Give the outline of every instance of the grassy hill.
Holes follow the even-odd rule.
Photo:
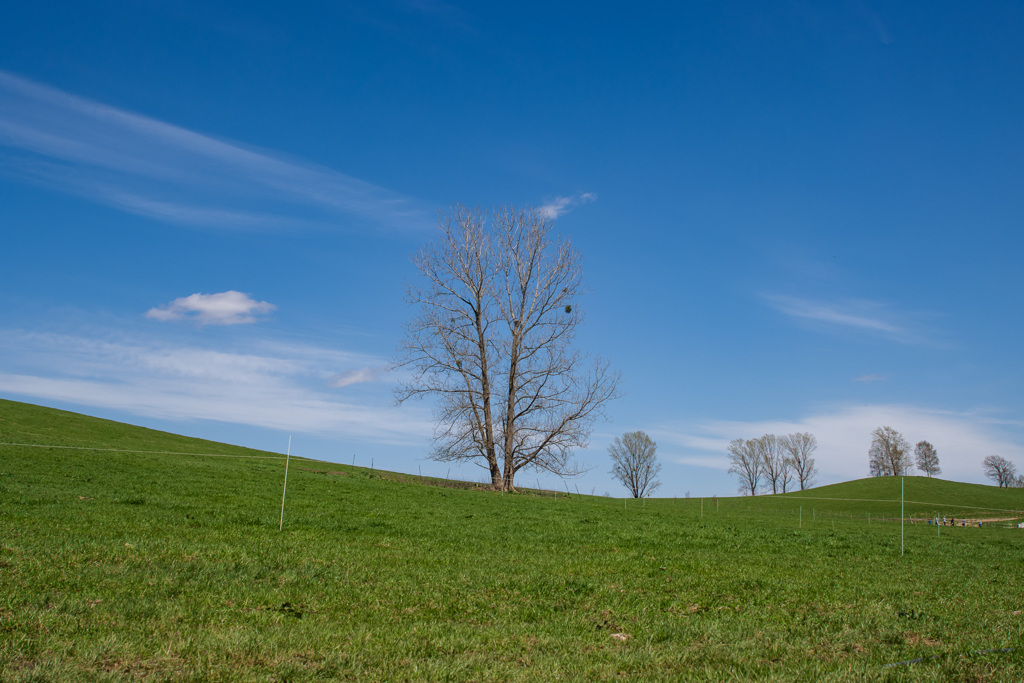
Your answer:
[[[901,515],[901,495],[903,514],[909,522],[911,517],[922,519],[945,516],[949,518],[987,521],[1005,526],[1012,520],[1024,518],[1024,489],[1002,489],[991,486],[963,483],[918,476],[902,477],[868,478],[779,495],[730,499],[731,506],[764,514],[792,514],[801,508],[809,514],[820,514],[826,517],[845,517],[853,519],[881,519],[898,520]]]
[[[981,528],[905,526],[905,554],[900,556],[900,533],[899,514],[899,480],[862,480],[784,496],[630,502],[585,496],[515,494],[445,487],[410,476],[292,458],[284,532],[278,531],[284,461],[279,455],[208,442],[19,403],[0,401],[0,442],[69,447],[0,446],[0,680],[523,680],[636,678],[646,680],[1015,680],[1024,677],[1024,531],[992,525]],[[907,513],[972,517],[991,507],[1007,519],[1024,507],[1024,491],[907,477]],[[886,665],[921,658],[917,664]]]

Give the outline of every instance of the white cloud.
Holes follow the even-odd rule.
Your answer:
[[[782,434],[811,431],[817,438],[819,446],[815,456],[820,473],[819,483],[825,484],[869,476],[867,456],[872,430],[886,424],[902,432],[912,446],[923,439],[931,442],[938,451],[943,478],[988,484],[982,473],[981,462],[986,455],[1001,454],[1024,468],[1024,447],[1019,425],[997,418],[987,412],[959,412],[904,405],[875,405],[842,407],[792,420],[736,421],[707,421],[686,425],[669,425],[650,432],[664,448],[667,457],[676,462],[724,470],[728,469],[727,445],[734,438],[754,438],[767,433]]]
[[[341,388],[359,383],[371,382],[377,379],[382,373],[386,371],[386,367],[380,367],[376,368],[368,367],[364,367],[346,372],[336,376],[329,383],[330,387]]]
[[[359,403],[342,399],[328,388],[330,378],[358,372],[358,368],[385,366],[384,359],[306,345],[261,343],[245,351],[229,351],[136,339],[116,341],[66,335],[0,330],[0,393],[60,401],[164,419],[181,420],[208,420],[351,438],[386,444],[424,446],[434,427],[430,418],[416,407],[393,407],[390,387],[380,387],[379,393],[361,396]]]
[[[578,205],[591,202],[597,200],[597,195],[593,193],[582,193],[569,197],[557,197],[539,208],[539,211],[545,215],[549,220],[554,220],[571,209]]]
[[[860,299],[825,303],[789,296],[769,294],[760,294],[761,298],[772,308],[783,314],[821,330],[856,330],[868,334],[879,335],[898,342],[912,344],[943,345],[933,338],[926,337],[919,323],[928,316],[920,314],[895,313],[889,305],[878,302]]]
[[[146,317],[161,321],[193,320],[199,325],[229,325],[251,323],[257,321],[257,316],[268,314],[277,308],[266,301],[255,301],[246,294],[233,290],[215,294],[196,294],[176,299],[168,304],[151,309],[146,313]]]
[[[392,227],[428,227],[425,211],[409,198],[332,170],[226,142],[144,116],[68,94],[0,71],[0,167],[7,174],[91,199],[131,213],[181,225],[258,229],[337,224],[339,216],[356,217]]]
[[[864,383],[870,383],[878,381],[886,381],[888,377],[876,374],[867,374],[854,378],[852,381]]]
[[[858,328],[866,330],[893,334],[902,333],[901,328],[876,316],[869,314],[866,309],[877,309],[880,305],[870,302],[855,302],[842,305],[816,303],[794,297],[775,295],[764,295],[763,298],[774,308],[780,312],[790,316],[834,325]]]

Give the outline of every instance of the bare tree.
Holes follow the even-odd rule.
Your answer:
[[[915,447],[915,461],[917,468],[930,477],[941,473],[937,452],[933,445],[926,441],[919,441]]]
[[[399,404],[413,397],[434,396],[437,424],[431,457],[439,461],[475,462],[488,469],[493,487],[512,491],[515,474],[525,468],[571,477],[584,471],[572,458],[572,450],[586,446],[592,423],[603,416],[604,405],[617,395],[619,376],[602,363],[573,350],[574,333],[583,319],[576,301],[584,292],[578,253],[567,240],[551,238],[552,223],[538,210],[494,210],[489,225],[482,212],[457,206],[439,219],[440,238],[412,258],[421,275],[420,284],[407,287],[407,299],[416,309],[399,351],[398,365],[413,370],[412,377],[399,385],[395,395]]]
[[[801,490],[812,487],[817,474],[814,457],[811,457],[817,447],[816,437],[810,433],[794,433],[781,438],[783,445],[789,455],[790,462]]]
[[[911,467],[910,448],[908,443],[901,433],[888,426],[884,426],[875,429],[872,433],[873,438],[869,451],[869,463],[871,476],[899,476],[906,475]]]
[[[662,484],[657,478],[662,466],[656,459],[656,443],[643,431],[625,433],[622,437],[616,437],[608,449],[613,463],[611,474],[626,487],[634,498],[642,498],[648,496]]]
[[[771,485],[772,493],[784,493],[793,476],[791,465],[782,440],[774,434],[767,434],[756,440],[757,447],[760,453],[764,476],[767,483]]]
[[[1015,464],[1000,455],[989,455],[983,461],[983,465],[985,476],[995,481],[999,487],[1010,487],[1014,485],[1017,479]]]
[[[728,446],[730,465],[729,472],[738,475],[740,479],[739,491],[744,494],[756,495],[763,471],[760,452],[756,440],[733,439]]]

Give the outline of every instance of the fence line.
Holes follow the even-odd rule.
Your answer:
[[[794,500],[820,500],[852,502],[900,503],[901,499],[861,499],[839,498],[814,497],[806,496],[789,496],[776,494],[771,498],[784,498]],[[1011,509],[993,508],[977,506],[957,505],[952,504],[904,500],[906,504],[924,505],[951,508],[956,508],[1002,512],[1021,512],[1020,508]]]
[[[0,442],[0,446],[35,447],[40,448],[63,449],[82,450],[102,452],[135,453],[170,455],[189,455],[209,457],[226,457],[260,459],[285,459],[285,456],[276,455],[272,456],[246,455],[201,453],[183,452],[153,451],[133,449],[122,449],[51,445],[27,444],[4,442]]]
[[[822,497],[800,496],[794,496],[782,494],[771,494],[771,499],[779,499],[781,498],[797,500],[817,500],[840,501],[867,502],[880,502],[884,503],[899,502],[900,499],[854,499],[844,498]],[[750,498],[755,498],[758,496],[751,496]]]

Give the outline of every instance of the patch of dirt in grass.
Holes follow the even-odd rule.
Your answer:
[[[317,474],[322,474],[338,476],[349,476],[348,472],[341,471],[323,470],[319,470],[299,467],[298,469],[309,472]]]
[[[610,611],[608,610],[603,610],[598,617],[592,618],[597,630],[609,630],[615,632],[621,631],[620,625],[614,620]]]
[[[154,674],[161,675],[167,675],[180,667],[180,662],[169,670],[166,663],[143,659],[131,660],[115,657],[102,657],[92,662],[91,666],[84,666],[85,670],[94,672],[101,671],[111,674],[123,679],[136,680],[151,678]]]
[[[678,606],[674,605],[668,608],[668,613],[677,614],[683,616],[700,613],[708,610],[709,608],[696,603],[695,603],[684,606]]]
[[[904,633],[904,641],[910,645],[924,645],[928,647],[933,647],[941,645],[941,641],[932,638],[928,636],[919,634],[915,632],[908,632]]]
[[[819,642],[809,649],[808,655],[820,661],[831,662],[846,660],[853,656],[860,655],[868,651],[861,644],[856,642],[848,643],[842,643],[829,640]]]
[[[530,652],[536,647],[540,645],[540,639],[535,636],[527,636],[522,639],[522,646],[525,651]]]
[[[27,669],[33,669],[39,666],[39,662],[33,658],[14,657],[6,663],[6,667],[14,671],[19,671]]]
[[[241,669],[266,669],[272,666],[276,661],[269,659],[265,656],[248,650],[229,653],[226,658],[230,669],[236,670]]]
[[[307,668],[320,668],[324,663],[326,658],[323,654],[312,650],[292,653],[290,659],[296,662]]]

